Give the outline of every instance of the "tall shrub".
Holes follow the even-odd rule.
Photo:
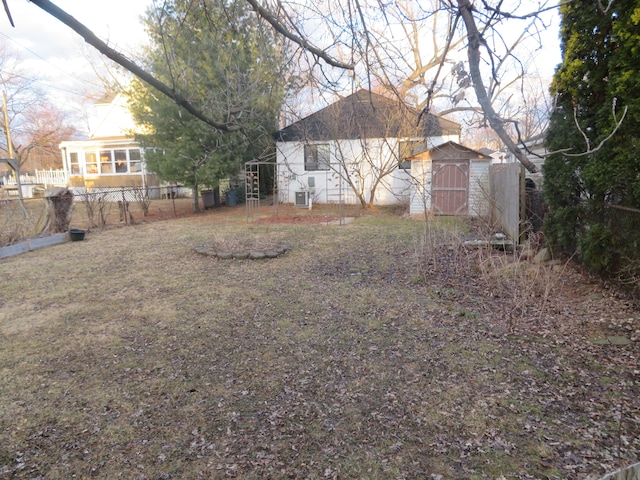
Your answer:
[[[549,156],[545,163],[545,196],[550,209],[545,228],[548,240],[557,252],[575,256],[591,270],[609,276],[625,276],[629,281],[640,275],[640,244],[637,234],[640,223],[640,203],[640,70],[640,0],[624,0],[612,2],[608,7],[598,0],[582,0],[563,3],[561,7],[562,23],[561,34],[563,61],[557,70],[552,85],[552,93],[556,99],[556,107],[551,119],[547,142],[549,150],[556,153]],[[626,115],[616,131],[616,126],[626,108]],[[629,221],[629,215],[635,215],[636,221]]]

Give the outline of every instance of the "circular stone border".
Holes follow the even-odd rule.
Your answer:
[[[235,259],[240,260],[246,260],[244,259],[255,260],[272,259],[283,255],[291,249],[290,245],[283,243],[281,244],[273,245],[263,250],[240,250],[236,251],[226,250],[215,250],[209,246],[205,245],[197,245],[194,247],[194,251],[199,254],[212,257],[216,257],[220,259],[227,260]]]

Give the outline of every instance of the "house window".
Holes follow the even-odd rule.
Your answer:
[[[306,144],[304,147],[304,167],[305,171],[329,170],[330,160],[330,149],[328,144]]]
[[[141,172],[142,170],[140,149],[129,149],[129,171],[133,173],[136,172]]]
[[[88,152],[85,154],[86,172],[88,174],[96,174],[98,173],[98,169],[97,156],[95,152]]]
[[[415,141],[399,141],[399,153],[398,158],[399,164],[399,168],[405,170],[411,170],[411,161],[406,159],[412,156],[414,151],[414,147],[419,143]]]
[[[112,155],[110,150],[101,150],[100,153],[100,174],[109,174],[114,172],[113,167]]]
[[[77,152],[71,152],[70,154],[69,152],[70,171],[71,175],[80,175],[81,173],[79,161],[78,154]]]
[[[115,169],[116,173],[128,173],[127,160],[127,150],[114,150]]]

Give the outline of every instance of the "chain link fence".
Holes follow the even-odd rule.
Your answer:
[[[191,203],[191,199],[176,200],[189,195],[191,191],[178,186],[148,187],[133,187],[96,188],[92,189],[78,188],[70,189],[73,194],[71,208],[69,213],[72,224],[88,230],[105,227],[106,225],[119,223],[130,224],[138,223],[151,212],[162,218],[177,217],[176,201]],[[12,195],[0,189],[0,247],[14,244],[26,239],[52,234],[55,229],[58,213],[54,199],[50,190],[42,197],[20,200],[17,195]],[[60,190],[69,193],[68,189],[58,188]],[[156,202],[155,207],[151,208],[152,202]]]
[[[616,268],[618,279],[621,283],[628,285],[637,290],[640,290],[640,236],[638,236],[638,230],[640,227],[640,210],[633,208],[622,206],[608,204],[606,210],[606,220],[609,231],[615,236],[614,258],[617,263]]]

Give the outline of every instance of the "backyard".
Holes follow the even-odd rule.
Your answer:
[[[85,478],[170,479],[224,478],[371,479],[595,479],[640,459],[640,317],[637,300],[617,287],[592,277],[568,263],[535,263],[523,252],[463,248],[461,238],[483,233],[482,225],[444,218],[426,222],[389,212],[362,214],[343,226],[335,209],[273,211],[266,208],[249,223],[243,207],[222,208],[195,215],[167,209],[153,220],[89,231],[84,241],[66,243],[0,260],[0,478],[51,479]],[[273,259],[222,259],[208,253],[215,251],[266,250],[285,244],[287,252]]]

